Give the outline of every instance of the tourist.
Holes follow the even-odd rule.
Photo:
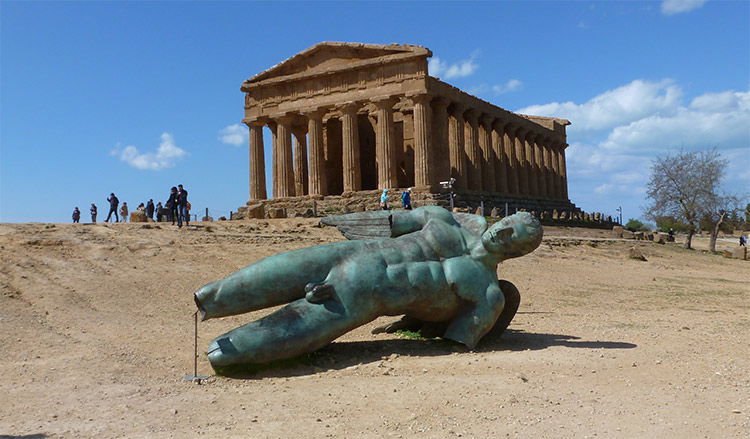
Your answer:
[[[119,216],[118,218],[117,208],[119,204],[119,200],[118,199],[115,195],[114,193],[111,193],[107,200],[110,204],[109,214],[108,215],[105,221],[105,222],[109,222],[112,214],[114,213],[116,221],[114,222],[119,222]]]
[[[145,214],[146,210],[144,203],[140,203],[137,208],[137,211]]]
[[[93,223],[96,223],[97,211],[97,206],[93,203],[91,203],[90,211],[92,224]]]
[[[146,205],[146,214],[149,218],[153,220],[154,211],[155,209],[154,204],[152,199],[149,199],[149,200]]]
[[[388,210],[387,199],[387,197],[388,189],[384,189],[380,198],[380,208],[383,210]]]
[[[80,211],[78,207],[75,207],[73,213],[72,212],[72,217],[73,223],[79,223],[80,221]]]
[[[407,210],[411,210],[412,209],[411,200],[411,190],[412,189],[408,188],[402,192],[401,197],[402,204],[403,208]]]
[[[746,246],[747,240],[745,236],[746,235],[740,235],[739,241],[740,245],[741,246]]]
[[[156,213],[156,220],[157,222],[161,222],[162,218],[162,211],[164,208],[161,202],[157,202],[155,209]]]
[[[125,223],[126,222],[127,222],[128,211],[128,207],[126,202],[123,202],[123,204],[121,207],[120,211],[121,221]]]
[[[178,227],[182,227],[182,221],[185,221],[186,226],[189,225],[188,206],[188,191],[184,189],[182,184],[179,184],[178,187],[177,201],[178,213],[177,221],[178,223]]]
[[[165,206],[169,211],[168,218],[174,226],[177,216],[177,196],[178,192],[176,187],[172,187],[167,201],[166,200]]]

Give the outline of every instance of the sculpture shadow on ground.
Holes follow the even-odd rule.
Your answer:
[[[270,377],[285,377],[311,375],[332,370],[343,370],[355,366],[371,364],[393,356],[412,357],[426,357],[450,355],[454,353],[464,353],[469,351],[462,345],[442,338],[423,339],[397,338],[393,339],[344,342],[335,342],[315,352],[288,360],[264,365],[242,365],[222,370],[220,374],[229,377],[239,379],[258,379]],[[631,349],[637,347],[634,343],[611,341],[588,341],[576,336],[559,334],[537,333],[509,329],[501,334],[488,333],[474,351],[480,353],[506,351],[540,350],[555,346],[592,349]]]
[[[45,434],[41,433],[38,434],[20,435],[0,435],[0,439],[41,439],[49,437]]]

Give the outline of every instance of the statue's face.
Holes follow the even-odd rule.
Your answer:
[[[482,242],[487,251],[500,255],[504,258],[518,257],[531,252],[538,247],[541,242],[543,232],[541,225],[535,217],[526,212],[520,212],[504,218],[489,228],[482,236]]]

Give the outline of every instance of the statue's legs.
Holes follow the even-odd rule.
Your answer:
[[[213,367],[236,364],[261,363],[290,358],[319,349],[349,331],[377,318],[374,312],[365,312],[360,305],[355,313],[336,299],[325,300],[321,303],[312,303],[305,299],[299,299],[263,318],[245,325],[220,336],[213,340],[208,346],[208,357]]]
[[[206,319],[239,314],[291,302],[305,296],[305,286],[309,283],[321,282],[327,277],[332,267],[359,245],[356,240],[301,249],[276,255],[263,259],[244,268],[221,280],[207,284],[195,293],[196,304],[202,313],[202,319]]]

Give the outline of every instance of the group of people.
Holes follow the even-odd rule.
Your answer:
[[[189,225],[189,213],[191,206],[188,200],[188,193],[181,183],[176,187],[172,187],[164,207],[160,201],[155,206],[152,198],[146,203],[140,203],[136,210],[144,213],[149,218],[154,220],[154,213],[157,216],[156,221],[161,221],[163,216],[169,221],[171,220],[173,225],[177,222],[178,227],[182,227],[183,221],[185,225]],[[110,207],[107,217],[104,222],[110,222],[114,213],[114,222],[126,222],[128,217],[129,211],[127,202],[123,202],[121,207],[120,202],[115,194],[111,193],[107,200]],[[91,203],[90,212],[92,223],[96,223],[98,210],[95,203]],[[73,223],[79,223],[81,214],[79,208],[75,206],[72,216]],[[118,205],[119,207],[119,217],[118,214]]]
[[[402,207],[406,210],[412,210],[411,197],[411,188],[408,188],[401,192],[401,199]],[[388,189],[384,189],[381,195],[380,200],[380,208],[383,210],[389,210],[388,201]]]

